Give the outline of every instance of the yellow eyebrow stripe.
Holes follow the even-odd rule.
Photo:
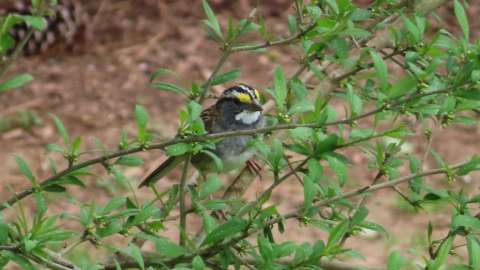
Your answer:
[[[241,93],[237,93],[236,95],[239,100],[243,103],[250,103],[252,102],[251,98],[249,94]]]
[[[256,89],[254,89],[254,92],[257,100],[260,100],[260,95],[258,90]]]

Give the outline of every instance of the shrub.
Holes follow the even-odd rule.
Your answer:
[[[17,212],[14,220],[0,219],[0,264],[5,265],[11,261],[26,269],[39,265],[54,269],[123,269],[128,268],[225,269],[229,267],[253,269],[358,269],[362,267],[343,263],[339,259],[358,254],[344,246],[347,241],[367,229],[384,233],[390,230],[368,219],[367,195],[383,189],[393,189],[414,209],[423,209],[426,204],[443,204],[442,211],[451,211],[449,232],[437,239],[433,238],[434,224],[427,226],[428,256],[417,262],[407,262],[400,251],[392,252],[385,266],[389,269],[440,269],[448,265],[449,258],[460,249],[465,249],[469,257],[454,269],[478,269],[480,264],[479,219],[474,210],[479,204],[479,194],[466,194],[454,180],[478,169],[480,158],[474,155],[457,164],[449,164],[431,148],[432,128],[422,128],[428,143],[424,155],[420,156],[403,151],[402,146],[414,142],[415,130],[401,121],[406,120],[448,128],[453,124],[467,125],[478,123],[472,112],[480,108],[480,45],[472,42],[463,3],[454,0],[454,9],[461,31],[459,36],[444,30],[431,27],[429,16],[439,6],[448,1],[423,1],[418,4],[406,0],[376,1],[367,8],[359,8],[349,0],[295,1],[295,13],[288,17],[289,37],[276,39],[254,12],[239,22],[229,18],[222,26],[207,2],[202,2],[206,17],[204,24],[207,35],[221,48],[222,54],[210,77],[204,82],[184,87],[158,80],[172,72],[161,68],[152,75],[152,87],[187,96],[186,105],[180,113],[179,136],[164,142],[156,142],[148,128],[148,112],[138,105],[134,113],[139,131],[134,139],[122,133],[118,150],[108,151],[100,147],[104,154],[94,159],[80,160],[82,138],[72,138],[58,117],[53,118],[64,145],[49,144],[47,148],[63,155],[68,162],[68,168],[59,171],[51,158],[51,177],[38,180],[22,157],[16,157],[20,170],[31,183],[31,188],[16,193],[1,202],[0,211]],[[136,195],[135,184],[121,173],[124,167],[144,165],[143,159],[133,154],[160,148],[170,155],[190,155],[206,147],[213,141],[238,134],[227,133],[205,134],[198,124],[202,103],[208,95],[211,87],[235,80],[240,74],[239,70],[221,72],[223,65],[232,54],[269,51],[270,47],[288,45],[303,55],[295,73],[287,77],[281,66],[275,68],[272,84],[264,93],[273,109],[268,116],[268,127],[241,132],[258,135],[254,144],[265,169],[263,179],[270,185],[252,201],[243,201],[240,197],[255,176],[243,171],[221,197],[217,193],[224,184],[215,175],[193,186],[185,185],[189,167],[184,166],[180,180],[165,190],[151,189],[154,200],[141,200]],[[77,202],[78,213],[52,212],[46,200],[53,193],[70,193],[70,185],[85,186],[84,179],[90,176],[89,168],[99,164],[121,184],[130,189],[128,196],[114,196],[107,203]],[[296,178],[303,189],[304,203],[287,212],[279,210],[270,195],[289,178]],[[275,237],[289,229],[284,222],[296,219],[306,229],[313,227],[323,230],[328,236],[312,243],[278,242]],[[362,151],[371,160],[367,169],[375,173],[370,185],[352,189],[351,162],[345,150]],[[106,260],[75,263],[72,251],[88,241],[105,255]],[[41,13],[30,17],[10,15],[3,20],[2,44],[9,44],[8,29],[11,21],[24,20],[33,27],[41,28]],[[26,217],[21,201],[33,196],[37,211],[33,217]],[[60,217],[76,221],[80,229],[70,232],[59,221]],[[423,170],[426,155],[432,155],[438,163],[437,169]],[[194,216],[202,221],[202,231],[196,232],[187,224]],[[165,229],[178,231],[180,243],[161,234]],[[155,245],[155,253],[141,250],[145,241]],[[253,32],[265,40],[258,43],[243,40],[254,39]],[[434,182],[449,182],[448,189],[441,189]],[[339,104],[345,107],[344,114],[339,113]],[[408,185],[403,191],[396,187],[402,184]],[[115,241],[121,235],[128,241]],[[443,176],[430,179],[432,175]]]

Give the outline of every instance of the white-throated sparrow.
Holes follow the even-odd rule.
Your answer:
[[[204,123],[206,131],[210,134],[229,131],[253,129],[264,127],[265,123],[262,113],[262,107],[259,102],[260,96],[257,90],[245,84],[240,84],[225,90],[215,104],[202,112],[201,117]],[[248,144],[252,137],[251,135],[243,135],[239,136],[227,137],[216,143],[214,153],[223,161],[223,170],[228,171],[242,166],[254,155],[254,151],[250,149]],[[142,181],[139,187],[150,186],[167,174],[181,162],[185,160],[185,156],[178,156],[176,157],[170,157]],[[199,153],[191,157],[191,162],[202,174],[206,174],[214,168],[213,160],[207,154]]]

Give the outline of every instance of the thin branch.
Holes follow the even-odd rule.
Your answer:
[[[179,143],[191,143],[236,136],[260,134],[271,132],[278,130],[284,130],[302,127],[317,128],[334,125],[345,124],[349,124],[360,119],[374,115],[385,110],[392,109],[416,99],[433,95],[451,92],[455,88],[461,86],[452,86],[444,89],[422,93],[416,93],[403,98],[399,98],[397,101],[390,104],[386,104],[378,108],[351,118],[347,118],[322,124],[315,123],[299,124],[300,123],[276,125],[262,128],[223,132],[198,136],[194,136],[183,138],[177,138],[163,143],[153,144],[147,149],[143,146],[133,148],[116,152],[83,162],[74,165],[46,179],[40,183],[40,188],[44,188],[58,181],[63,177],[75,171],[95,164],[102,163],[112,159],[131,154],[148,150],[159,149],[163,149],[167,146]],[[5,201],[0,204],[0,211],[1,211],[34,193],[35,189],[32,187],[15,194]]]
[[[223,52],[220,58],[209,77],[206,82],[202,88],[203,88],[202,92],[199,98],[198,97],[198,102],[201,104],[204,100],[215,77],[230,55],[231,55],[232,51],[231,49],[227,47],[228,48],[224,48]]]
[[[265,48],[275,46],[284,45],[289,44],[299,39],[305,35],[316,27],[316,23],[312,23],[314,24],[309,25],[306,29],[301,31],[296,34],[289,37],[273,41],[267,41],[261,44],[236,46],[231,49],[232,52],[247,51],[251,51]]]

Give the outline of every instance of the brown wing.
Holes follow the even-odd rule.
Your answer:
[[[213,127],[216,126],[213,124],[217,121],[218,121],[219,116],[215,106],[214,104],[203,111],[202,112],[200,116],[200,117],[204,123],[205,128],[208,133],[214,133]]]

